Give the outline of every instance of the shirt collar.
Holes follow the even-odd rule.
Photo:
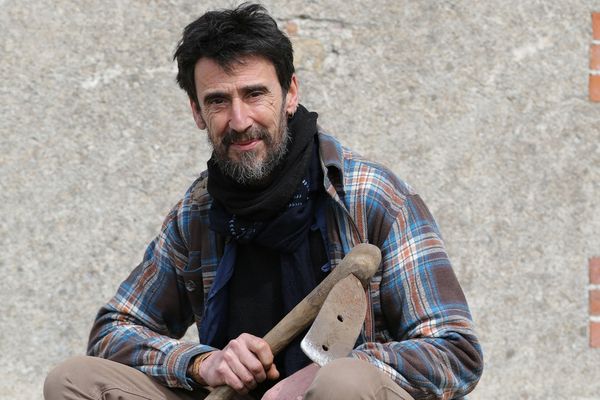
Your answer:
[[[343,169],[344,157],[344,151],[340,143],[334,138],[327,133],[318,125],[319,141],[319,151],[322,164],[324,171],[325,186],[327,189],[328,183],[332,185],[339,194],[343,193],[344,181]]]

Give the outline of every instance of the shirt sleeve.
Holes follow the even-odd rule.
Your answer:
[[[160,233],[147,249],[142,262],[119,287],[115,296],[101,308],[96,318],[90,335],[87,353],[131,366],[151,376],[167,386],[191,390],[198,386],[187,374],[187,367],[194,356],[216,349],[198,343],[179,340],[194,321],[193,314],[182,279],[178,277],[177,268],[182,269],[187,261],[187,250],[182,241],[177,224],[177,215],[178,205],[167,216]]]
[[[353,351],[353,356],[371,362],[385,372],[416,399],[451,399],[460,398],[472,390],[478,381],[483,369],[482,351],[474,332],[470,311],[461,288],[452,269],[435,221],[418,195],[409,194],[392,224],[389,233],[381,244],[383,269],[379,290],[379,296],[387,333],[392,340],[385,342],[366,342]]]

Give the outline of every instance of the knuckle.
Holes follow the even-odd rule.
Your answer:
[[[235,359],[235,355],[234,353],[230,351],[226,351],[223,355],[223,360],[228,364],[232,363]]]
[[[243,382],[245,386],[253,386],[255,382],[252,376],[246,376],[242,378],[242,382]]]
[[[227,372],[228,368],[225,364],[219,364],[215,369],[215,370],[218,374],[222,376],[223,375]]]
[[[256,348],[257,346],[258,351],[263,352],[270,352],[270,348],[268,344],[263,340],[258,341]]]
[[[236,339],[240,342],[248,343],[251,339],[253,337],[249,334],[247,333],[243,333]]]
[[[252,363],[252,365],[249,365],[248,368],[251,372],[255,376],[260,374],[264,372],[264,369],[260,363]]]

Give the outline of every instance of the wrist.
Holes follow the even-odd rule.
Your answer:
[[[210,351],[205,353],[204,353],[194,357],[188,368],[188,374],[194,381],[203,386],[208,386],[201,374],[201,369],[202,363],[214,353],[214,351]]]

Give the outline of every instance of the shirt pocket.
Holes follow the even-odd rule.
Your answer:
[[[183,283],[193,313],[197,322],[199,322],[203,316],[204,302],[203,274],[202,267],[202,260],[200,251],[190,251],[188,257],[188,263],[184,271],[178,271],[179,274],[183,281]]]

